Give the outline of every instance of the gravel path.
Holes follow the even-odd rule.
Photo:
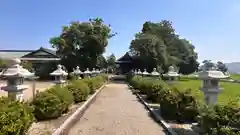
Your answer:
[[[144,107],[138,100],[131,92],[128,88],[126,84],[114,84],[112,83],[107,86],[98,96],[95,102],[89,107],[75,126],[69,131],[69,135],[128,135],[165,135],[164,130],[161,126],[154,121],[149,115],[147,111]]]

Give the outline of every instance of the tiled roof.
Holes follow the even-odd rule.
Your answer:
[[[0,52],[0,58],[19,58],[29,53],[32,53],[30,52],[20,52],[14,51],[16,52],[12,51],[7,52],[1,51]]]
[[[55,51],[51,49],[41,47],[40,49],[44,50],[44,51],[49,53],[53,55],[56,55],[56,51]]]
[[[0,58],[21,58],[21,57],[26,55],[30,53],[32,53],[41,49],[42,50],[49,53],[53,55],[56,55],[56,51],[49,49],[41,47],[40,49],[34,50],[0,50]]]

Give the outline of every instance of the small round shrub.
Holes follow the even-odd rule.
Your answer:
[[[103,77],[101,76],[96,76],[98,77],[88,78],[83,80],[88,86],[90,89],[90,94],[92,94],[103,85],[105,81]]]
[[[229,104],[225,105],[205,106],[200,110],[200,115],[198,123],[200,126],[201,130],[205,133],[207,133],[213,135],[219,135],[223,134],[230,135],[235,135],[240,134],[239,128],[240,126],[240,106],[238,105],[239,101],[234,101],[236,102],[230,102]]]
[[[155,82],[153,82],[150,89],[148,89],[147,94],[147,99],[152,101],[153,102],[158,102],[160,101],[161,91],[162,91],[168,88],[166,83],[159,81],[157,82],[153,83]]]
[[[142,79],[138,82],[140,83],[139,86],[139,90],[141,94],[147,94],[149,90],[151,90],[153,84],[154,84],[152,79]]]
[[[47,91],[43,92],[41,92],[37,94],[35,98],[33,99],[32,104],[34,108],[34,114],[37,120],[45,120],[52,119],[60,117],[63,112],[66,111],[66,107],[65,105],[59,97],[59,96]]]
[[[90,94],[94,93],[95,89],[94,90],[95,87],[91,78],[85,78],[87,79],[83,79],[82,81],[87,84],[88,88],[89,86]]]
[[[8,134],[22,135],[26,134],[31,125],[34,121],[33,108],[31,107],[26,103],[15,101],[10,101],[8,98],[4,97],[0,99],[0,135],[10,135]]]
[[[93,78],[92,82],[93,82],[95,89],[95,90],[100,88],[104,83],[105,82],[103,77],[102,76],[98,76],[94,78]]]
[[[77,77],[72,73],[71,72],[68,76],[68,79],[72,81],[77,80]]]
[[[104,74],[100,74],[100,78],[101,76],[104,82],[108,79],[108,75]]]
[[[134,76],[134,78],[133,76],[131,80],[129,80],[129,84],[135,89],[140,89],[140,84],[141,86],[142,80],[143,78],[140,76]]]
[[[59,97],[59,98],[64,106],[64,112],[67,112],[69,108],[69,106],[73,103],[74,99],[74,98],[71,92],[65,87],[61,87],[58,85],[55,86],[49,89],[48,90],[47,92],[51,93]]]
[[[86,100],[90,92],[90,89],[86,83],[83,82],[85,81],[77,80],[79,81],[75,81],[70,84],[66,86],[68,90],[70,90],[71,91],[74,98],[74,102],[77,103],[81,102]]]
[[[178,100],[178,94],[175,89],[171,89],[170,88],[166,89],[165,88],[162,92],[161,90],[160,97],[160,111],[162,116],[166,119],[174,120],[177,119],[177,114],[175,113],[179,110],[177,110]]]
[[[160,96],[160,109],[161,115],[167,119],[169,119],[176,120],[180,122],[189,121],[196,121],[196,118],[199,113],[199,108],[201,105],[200,99],[197,98],[194,93],[191,89],[184,90],[180,90],[176,88],[172,87],[169,87],[168,89],[161,91]]]

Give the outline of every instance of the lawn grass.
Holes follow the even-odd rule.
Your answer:
[[[226,82],[220,82],[220,86],[225,89],[220,93],[219,98],[219,104],[221,105],[225,105],[229,103],[229,102],[237,99],[240,98],[240,84],[236,83]],[[181,90],[184,90],[190,88],[194,90],[196,90],[196,94],[200,96],[203,100],[203,94],[200,90],[201,85],[202,87],[202,82],[203,81],[194,79],[186,78],[181,78],[180,80],[175,82],[173,85]]]
[[[231,74],[231,78],[235,80],[240,80],[240,74]]]

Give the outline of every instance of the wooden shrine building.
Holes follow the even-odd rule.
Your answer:
[[[0,50],[0,58],[2,59],[6,59],[19,58],[23,61],[27,61],[31,63],[34,70],[37,70],[44,66],[46,64],[50,62],[56,62],[60,60],[60,58],[56,53],[56,51],[49,49],[41,47],[39,49],[35,50]]]
[[[124,74],[130,72],[134,67],[134,59],[132,57],[129,53],[128,51],[127,53],[116,61],[117,66],[117,70],[120,74]]]

